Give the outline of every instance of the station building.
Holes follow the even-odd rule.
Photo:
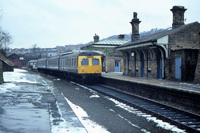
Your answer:
[[[123,74],[132,76],[137,77],[141,77],[163,79],[168,79],[184,81],[193,81],[195,76],[195,71],[197,64],[199,48],[200,40],[199,31],[200,33],[200,23],[196,22],[185,24],[184,13],[187,9],[182,6],[174,6],[171,10],[173,14],[173,19],[172,28],[144,36],[140,38],[139,31],[139,25],[141,21],[137,17],[137,13],[134,12],[132,21],[130,22],[132,26],[132,35],[131,42],[128,42],[123,45],[117,47],[116,50],[123,54],[124,62]]]
[[[96,51],[101,54],[102,54],[102,71],[105,72],[122,72],[123,70],[123,54],[119,51],[117,51],[115,50],[117,46],[120,46],[130,41],[126,40],[124,40],[124,35],[120,35],[119,34],[118,39],[107,39],[100,41],[99,40],[99,36],[95,34],[94,39],[94,43],[91,44],[83,47],[82,46],[81,50],[89,50]]]

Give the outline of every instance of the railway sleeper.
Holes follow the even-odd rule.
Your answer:
[[[200,122],[198,121],[196,122],[188,122],[187,125],[200,125]]]
[[[143,104],[145,103],[141,100],[128,100],[126,99],[128,98],[121,99],[121,98],[117,96],[112,93],[106,93],[103,88],[101,89],[95,89],[94,86],[92,88],[97,91],[111,97],[130,105],[138,109],[139,110],[144,111],[144,112],[152,115],[158,118],[164,119],[163,120],[176,125],[180,128],[185,129],[186,131],[194,133],[199,132],[199,129],[197,132],[198,126],[198,124],[196,128],[190,127],[189,125],[183,124],[183,122],[178,121],[181,119],[186,119],[187,121],[192,119],[192,117],[198,118],[200,117],[193,115],[195,114],[189,114],[186,112],[182,112],[182,110],[175,108],[167,106],[166,108],[168,108],[174,113],[175,117],[174,116],[170,117],[165,117],[167,116],[158,113],[158,108],[164,108],[165,106],[160,105],[162,104],[154,105],[154,106],[152,110],[149,109],[149,110],[143,107],[140,106]],[[148,102],[144,104],[146,105],[147,104],[151,104],[151,102]],[[162,109],[159,111],[161,112],[164,110]],[[180,111],[183,113],[179,114],[179,112]],[[172,115],[171,112],[170,113],[169,111],[170,115]],[[175,114],[177,113],[178,115]],[[108,92],[110,92],[109,90]],[[137,103],[136,101],[138,101]],[[189,117],[190,115],[190,119]],[[178,120],[175,120],[176,119]]]
[[[197,128],[200,128],[200,125],[190,125],[190,127],[200,130]]]
[[[182,123],[192,122],[195,121],[193,122],[198,121],[196,119],[184,118],[177,119],[176,117],[175,121],[178,121]]]
[[[190,117],[180,116],[173,116],[168,118],[175,119],[179,119],[186,118],[186,119]]]

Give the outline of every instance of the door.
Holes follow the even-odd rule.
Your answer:
[[[141,54],[141,77],[144,77],[144,56],[145,55]]]
[[[157,55],[157,73],[158,75],[157,74],[158,79],[162,79],[162,58],[160,50]]]
[[[158,79],[162,79],[162,60],[161,56],[158,56],[157,67],[158,71],[157,69],[158,73]]]
[[[175,57],[175,78],[181,80],[181,57]]]
[[[117,72],[120,72],[120,61],[119,60],[115,60],[115,68],[114,66],[115,70],[113,71]]]

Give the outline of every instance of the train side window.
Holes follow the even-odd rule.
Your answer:
[[[77,65],[77,58],[75,58],[75,68]]]
[[[65,59],[65,68],[67,65],[67,59]]]
[[[87,59],[82,59],[81,61],[81,65],[89,65],[89,60]]]
[[[76,58],[74,58],[74,68],[76,65]]]
[[[70,65],[70,59],[68,57],[68,63],[67,64],[69,68]]]
[[[99,59],[95,59],[97,58],[93,59],[92,60],[92,65],[99,65]]]
[[[70,67],[72,67],[72,58],[70,58]]]

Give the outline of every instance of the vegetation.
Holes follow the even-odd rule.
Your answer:
[[[140,37],[150,34],[152,34],[156,32],[158,32],[166,29],[162,29],[154,28],[148,31],[146,31],[140,32]],[[112,39],[118,39],[118,35],[114,35],[110,36],[106,38],[105,38],[101,40]],[[133,33],[128,33],[130,34],[125,34],[125,38],[123,39],[127,40],[131,40],[131,34]],[[168,29],[168,28],[167,27],[167,29]]]
[[[8,32],[4,31],[0,25],[0,58],[5,61],[8,61],[9,65],[10,63],[11,62],[6,59],[6,49],[8,48],[9,44],[11,44],[12,37],[11,36]],[[1,20],[1,16],[0,14],[0,18]]]

